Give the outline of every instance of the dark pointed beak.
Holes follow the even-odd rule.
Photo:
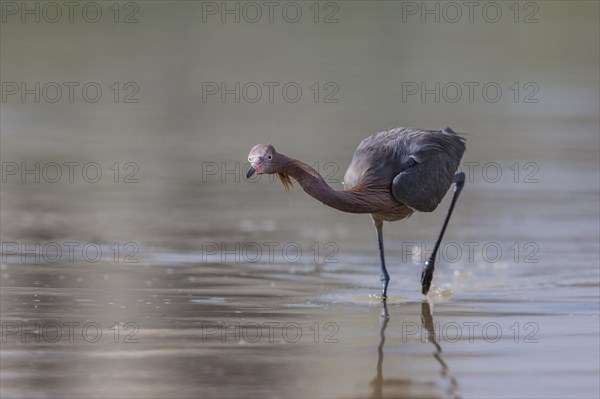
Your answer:
[[[248,180],[256,171],[256,169],[255,168],[251,166],[248,171],[246,177]]]

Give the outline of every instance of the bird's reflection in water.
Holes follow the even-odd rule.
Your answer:
[[[384,387],[388,388],[392,391],[390,396],[396,396],[401,393],[403,397],[409,397],[418,382],[408,379],[397,378],[391,379],[383,379],[383,372],[384,353],[385,337],[385,332],[390,319],[386,302],[382,302],[380,318],[380,341],[378,348],[377,374],[370,384],[372,388],[371,398],[384,398]],[[433,345],[435,349],[433,356],[441,367],[440,375],[442,379],[448,382],[448,386],[444,393],[444,397],[455,398],[459,398],[458,393],[458,384],[455,378],[451,374],[447,364],[442,357],[442,349],[440,345],[437,341],[433,318],[429,302],[425,301],[421,305],[421,318],[422,326],[425,330],[426,341]]]
[[[449,381],[449,386],[445,393],[447,397],[455,398],[459,397],[457,393],[458,389],[458,385],[455,377],[451,375],[448,367],[446,363],[442,358],[442,349],[440,345],[437,341],[432,313],[428,302],[424,301],[421,305],[421,314],[422,326],[424,326],[427,332],[426,338],[428,342],[430,342],[435,346],[434,358],[438,361],[441,366],[440,375],[441,373],[442,378]]]
[[[387,308],[387,304],[384,300],[381,307],[380,322],[380,341],[378,349],[377,376],[371,381],[371,385],[373,388],[372,398],[383,398],[383,387],[384,383],[383,376],[383,363],[384,355],[383,350],[385,342],[385,331],[387,327],[389,320],[389,316]]]

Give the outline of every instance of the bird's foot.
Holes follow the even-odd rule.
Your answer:
[[[381,297],[382,301],[386,301],[388,296],[387,295],[387,284],[385,284],[382,289]]]
[[[433,261],[430,260],[425,263],[425,267],[423,270],[421,278],[422,290],[423,295],[427,295],[431,286],[432,278],[433,280],[434,265]]]
[[[386,301],[387,297],[387,290],[389,282],[389,276],[383,276],[381,277],[382,289],[382,293],[381,295],[382,301]]]

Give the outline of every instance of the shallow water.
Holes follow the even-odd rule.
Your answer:
[[[0,119],[3,178],[0,200],[2,251],[0,305],[2,324],[1,397],[600,397],[599,153],[598,4],[591,2],[528,2],[539,7],[537,24],[514,24],[509,3],[500,3],[506,17],[495,25],[484,21],[449,23],[402,22],[401,2],[339,2],[338,23],[323,24],[304,18],[298,23],[220,23],[218,19],[202,23],[201,2],[137,2],[139,23],[12,23],[1,24],[2,82],[98,81],[106,94],[99,103],[3,100]],[[388,268],[392,277],[386,309],[378,297],[378,255],[369,216],[343,214],[320,205],[298,188],[287,194],[277,181],[243,179],[244,160],[251,145],[269,140],[281,152],[313,164],[338,188],[355,146],[372,131],[396,125],[452,128],[466,134],[467,149],[462,166],[468,179],[446,234],[429,296],[420,294],[419,275],[449,206],[449,195],[436,211],[384,226]],[[202,101],[202,82],[297,82],[307,94],[300,102]],[[402,82],[497,82],[505,94],[496,104],[478,97],[472,102],[402,100]],[[86,181],[78,168],[71,183],[65,170],[56,184],[41,168],[53,162],[97,163],[103,175],[96,184]],[[139,103],[112,102],[110,86],[115,81],[137,83]],[[312,82],[334,82],[339,89],[337,104],[310,100]],[[513,100],[512,83],[535,83],[537,104]],[[9,173],[7,168],[39,164],[41,179]],[[310,16],[309,3],[299,3]]]

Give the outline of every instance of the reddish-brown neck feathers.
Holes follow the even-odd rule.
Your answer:
[[[290,176],[284,173],[277,173],[277,176],[283,185],[286,191],[290,191],[293,187],[292,182]]]
[[[298,160],[282,156],[281,165],[282,172],[278,172],[278,176],[287,191],[292,187],[291,178],[295,179],[307,193],[324,204],[344,212],[355,213],[377,213],[391,209],[401,205],[393,199],[389,186],[387,186],[372,180],[366,180],[361,182],[351,189],[344,191],[337,191],[327,184],[315,169],[304,163]]]

